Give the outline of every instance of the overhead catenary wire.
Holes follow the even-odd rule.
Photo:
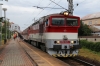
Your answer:
[[[44,14],[50,13],[48,12],[52,11],[52,9],[47,12]],[[51,8],[55,8],[53,7],[58,6],[56,4]],[[57,3],[61,2],[63,0],[59,0]]]
[[[37,5],[40,5],[43,1],[44,0],[40,1]],[[30,16],[34,14],[35,11],[33,11],[33,12]],[[30,20],[30,17],[29,18]]]
[[[35,11],[32,12],[32,13],[28,18],[26,22],[28,22],[31,17],[34,13]],[[37,5],[40,5],[43,1],[44,0],[40,1]]]
[[[58,4],[51,0],[50,1],[52,2],[64,9],[67,10],[69,10],[65,8]]]
[[[55,6],[51,8],[51,10],[49,10],[49,13],[52,9],[64,9],[66,8],[54,8],[56,5],[61,6],[59,7],[63,7],[56,3],[59,3],[61,0],[59,2],[55,3],[54,1],[50,0],[51,1],[56,4]],[[77,6],[76,7],[80,4],[86,1],[87,0],[85,0],[81,2],[76,4]],[[48,13],[47,11],[46,15]],[[44,8],[45,8],[45,7],[44,6]],[[48,7],[47,6],[47,8],[48,8]]]
[[[41,10],[35,17],[35,18],[39,16],[38,15],[42,13],[42,12],[45,8]],[[45,7],[47,7],[51,4],[53,3],[51,2]],[[54,0],[54,1],[55,1],[56,0]]]
[[[34,7],[35,7],[43,9],[33,18],[39,17],[37,16],[43,12],[45,8],[57,9],[62,9],[69,10],[63,7],[57,3],[51,0],[50,0],[51,2],[57,4],[53,7],[44,7],[42,8],[43,7],[33,6]],[[53,8],[57,5],[61,7],[62,8]],[[49,6],[51,3],[48,5],[46,6]],[[62,0],[58,1],[60,2]]]

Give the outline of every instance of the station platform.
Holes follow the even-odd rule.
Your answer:
[[[16,40],[12,40],[8,42],[10,44],[7,44],[5,48],[4,48],[0,54],[0,66],[33,66],[33,65],[30,60],[29,60],[27,55],[26,55],[24,51],[20,46]]]
[[[8,43],[0,53],[0,66],[69,66],[69,65],[58,59],[53,57],[48,54],[44,52],[39,49],[38,49],[23,41],[19,41],[18,39],[14,40],[13,39],[8,42]]]

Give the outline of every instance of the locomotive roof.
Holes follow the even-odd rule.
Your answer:
[[[65,16],[60,14],[61,13],[53,13],[55,14],[50,14],[46,16],[41,17],[40,19],[45,18],[47,19],[48,18],[51,16]],[[72,16],[75,17],[79,17],[77,16]],[[73,15],[69,15],[67,16],[71,16]]]
[[[47,20],[50,16],[65,16],[60,14],[60,13],[53,13],[55,14],[50,14],[42,17],[35,21],[32,25],[36,24],[40,22],[40,23]],[[71,16],[74,17],[79,17],[77,16]],[[70,16],[72,15],[67,15]]]
[[[65,16],[59,13],[53,13],[55,14],[51,14],[47,15],[47,17],[52,16]],[[73,15],[69,15],[67,16],[71,16]],[[77,17],[79,16],[75,16],[73,17]]]

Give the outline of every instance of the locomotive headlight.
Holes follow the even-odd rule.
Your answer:
[[[68,12],[64,12],[64,15],[68,15]]]
[[[59,41],[54,41],[55,44],[59,44],[61,42]]]
[[[70,14],[66,11],[62,11],[64,12],[60,12],[60,14],[64,15],[68,15]]]
[[[71,41],[71,44],[75,43],[73,42],[75,41]]]
[[[57,44],[61,43],[59,42],[61,41],[57,41]]]

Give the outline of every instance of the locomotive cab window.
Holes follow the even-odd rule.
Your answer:
[[[71,18],[67,18],[66,21],[67,26],[78,26],[78,19]]]
[[[49,22],[48,18],[45,22],[45,26],[48,26],[49,24]]]
[[[64,18],[52,18],[52,25],[59,26],[63,26],[64,24]]]

